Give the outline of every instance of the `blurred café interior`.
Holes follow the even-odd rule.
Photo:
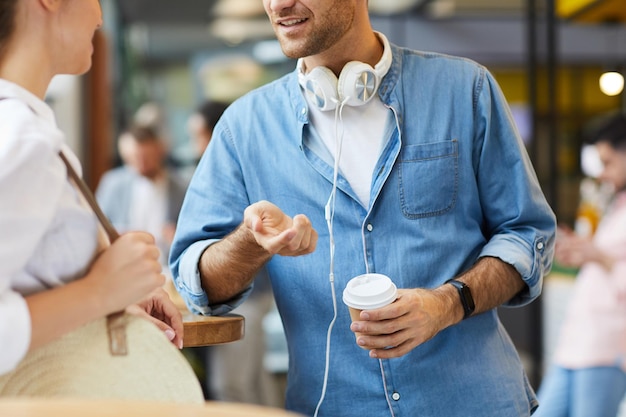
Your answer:
[[[585,177],[581,167],[582,136],[589,123],[602,114],[626,108],[622,75],[626,69],[626,8],[623,0],[369,0],[374,28],[385,33],[391,42],[412,48],[468,57],[484,65],[494,74],[507,99],[544,191],[560,222],[573,226],[579,214],[581,180]],[[59,125],[84,163],[86,181],[94,190],[104,172],[119,163],[115,144],[117,135],[142,106],[149,102],[158,106],[160,122],[170,144],[171,158],[182,167],[195,163],[186,123],[193,110],[206,99],[231,101],[250,90],[293,70],[295,63],[283,55],[268,22],[260,0],[101,0],[105,24],[95,37],[94,65],[89,73],[80,77],[58,76],[48,92],[47,100],[56,112]],[[556,267],[547,279],[540,301],[519,309],[500,309],[501,317],[522,357],[533,386],[539,384],[571,286],[572,272]],[[619,82],[616,90],[606,91],[599,81],[605,72],[613,72]],[[286,361],[273,361],[272,372],[281,377]],[[280,331],[268,330],[268,337],[280,337]]]

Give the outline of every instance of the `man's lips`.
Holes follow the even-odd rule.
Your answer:
[[[277,22],[278,25],[286,27],[290,27],[295,26],[304,22],[308,19],[304,18],[291,18],[289,19],[282,19],[278,21]]]

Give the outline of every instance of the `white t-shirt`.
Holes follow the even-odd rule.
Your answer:
[[[336,158],[337,141],[341,140],[343,130],[343,139],[339,161],[339,171],[346,179],[365,208],[369,207],[372,178],[374,169],[383,147],[388,139],[385,133],[390,110],[386,108],[377,95],[367,103],[357,107],[346,106],[342,109],[341,120],[336,120],[335,111],[322,111],[314,105],[309,106],[311,121],[318,134],[334,158]]]
[[[5,80],[0,80],[0,170],[0,375],[14,368],[27,352],[31,335],[31,320],[24,296],[57,286],[83,276],[98,251],[98,226],[96,217],[90,209],[82,205],[76,190],[67,179],[66,168],[57,153],[62,150],[80,175],[81,169],[78,160],[66,144],[63,135],[56,125],[53,112],[47,104],[26,90]]]

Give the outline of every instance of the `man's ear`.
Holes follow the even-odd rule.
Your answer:
[[[41,7],[48,11],[49,11],[53,12],[58,10],[61,6],[63,0],[37,0]]]

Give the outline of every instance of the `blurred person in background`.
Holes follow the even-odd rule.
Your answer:
[[[541,417],[615,417],[626,392],[626,116],[620,113],[609,117],[587,137],[587,142],[595,146],[602,165],[598,179],[614,189],[614,197],[593,234],[577,232],[565,227],[560,227],[556,237],[555,261],[566,267],[580,268],[577,274],[573,291],[550,366],[538,392],[540,406],[534,416]]]
[[[210,142],[215,125],[228,106],[228,103],[216,100],[206,100],[199,106],[195,110],[190,116],[187,122],[187,127],[191,140],[192,149],[197,157],[196,164]]]
[[[205,100],[197,107],[193,111],[189,116],[186,123],[186,128],[188,136],[190,140],[191,157],[188,162],[179,163],[179,171],[182,177],[189,182],[201,157],[206,149],[211,140],[214,127],[224,111],[228,107],[229,103],[215,100]]]
[[[8,373],[17,367],[28,352],[54,341],[88,323],[129,307],[139,306],[178,348],[182,346],[182,322],[180,314],[161,288],[165,281],[159,261],[159,251],[152,236],[143,232],[125,233],[110,246],[99,238],[99,225],[96,215],[82,200],[78,190],[69,179],[67,169],[59,155],[61,151],[80,176],[82,166],[56,124],[53,111],[44,100],[50,82],[56,74],[84,74],[91,66],[94,33],[102,24],[101,4],[96,0],[0,0],[0,232],[0,375]]]
[[[141,230],[153,234],[162,253],[161,260],[167,271],[167,258],[175,230],[177,220],[187,186],[186,182],[172,169],[167,166],[168,149],[165,142],[154,128],[141,125],[134,125],[120,134],[118,141],[118,149],[123,165],[110,170],[103,175],[96,190],[96,197],[103,211],[119,231]]]

